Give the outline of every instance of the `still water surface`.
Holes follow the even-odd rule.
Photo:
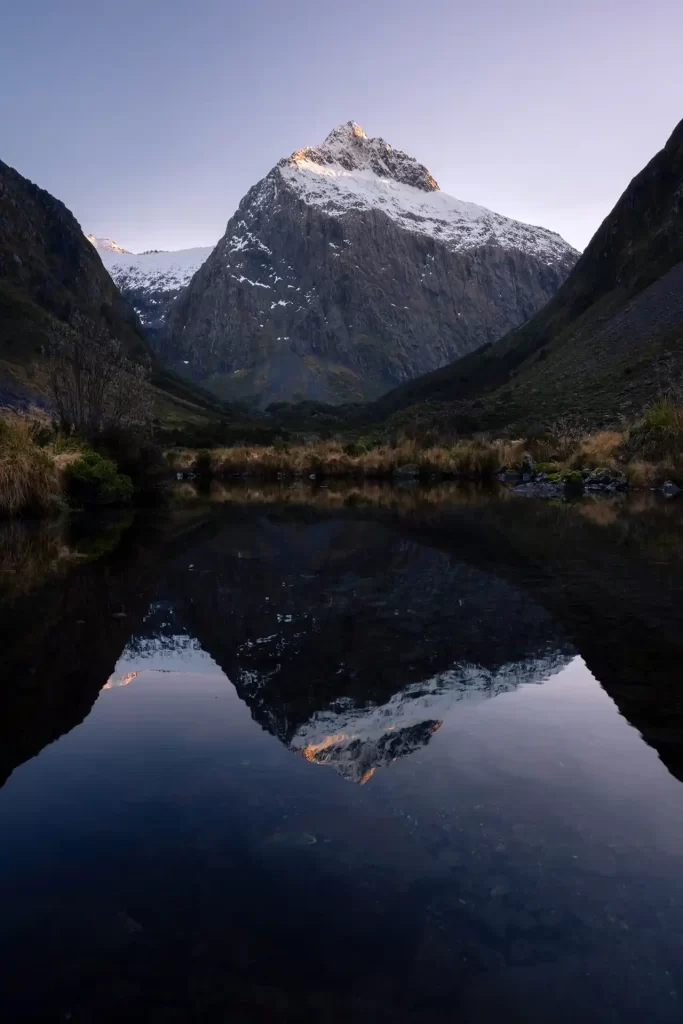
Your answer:
[[[679,694],[681,515],[674,506],[593,503],[559,507],[452,492],[422,501],[419,494],[315,499],[241,491],[139,522],[109,523],[100,538],[14,529],[3,537],[5,596],[0,779],[0,1006],[3,1020],[292,1021],[511,1021],[680,1022],[683,1015],[683,735]]]

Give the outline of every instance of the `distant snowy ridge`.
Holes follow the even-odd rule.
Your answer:
[[[159,329],[163,324],[170,304],[212,252],[212,246],[173,251],[149,251],[138,254],[130,253],[111,240],[88,235],[88,239],[98,251],[104,265],[121,292],[131,302],[144,328]]]
[[[121,281],[128,285],[139,286],[177,288],[183,287],[211,253],[213,246],[199,247],[173,251],[155,250],[137,254],[131,253],[109,239],[100,239],[88,234],[88,240],[97,248],[103,263],[121,289]]]

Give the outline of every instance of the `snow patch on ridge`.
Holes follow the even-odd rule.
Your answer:
[[[472,203],[459,200],[443,192],[425,167],[407,155],[393,149],[382,139],[371,139],[352,121],[332,132],[322,146],[299,150],[278,164],[277,170],[284,183],[307,204],[320,207],[331,216],[340,217],[349,212],[377,210],[384,213],[406,230],[433,238],[454,251],[470,250],[485,245],[525,251],[542,257],[550,264],[563,260],[574,251],[559,235],[546,229],[525,224]]]
[[[423,681],[409,685],[382,705],[356,705],[350,700],[344,700],[324,711],[317,712],[295,732],[290,742],[291,748],[309,761],[334,767],[340,775],[350,781],[364,783],[376,769],[425,745],[431,736],[461,703],[485,700],[516,689],[523,684],[542,683],[565,668],[572,659],[568,655],[553,654],[507,664],[493,671],[478,665],[463,663]]]

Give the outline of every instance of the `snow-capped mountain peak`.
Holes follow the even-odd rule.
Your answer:
[[[355,402],[375,398],[400,383],[437,368],[498,338],[530,317],[556,292],[579,255],[554,232],[525,224],[444,193],[425,165],[380,138],[369,137],[355,121],[335,127],[319,145],[307,146],[280,160],[243,198],[211,256],[170,307],[163,345],[170,365],[215,389],[222,397],[255,400],[264,407],[275,401]]]
[[[321,170],[329,170],[333,173],[359,173],[393,181],[425,192],[438,191],[439,186],[425,166],[403,152],[394,149],[382,137],[370,138],[356,122],[350,121],[331,131],[322,145],[305,147],[294,152],[290,157],[283,160],[280,165],[305,172],[314,170],[316,166]]]
[[[91,234],[87,234],[87,239],[98,251],[102,252],[132,255],[130,251],[120,246],[110,238],[100,238]]]
[[[533,254],[550,265],[562,264],[579,255],[555,232],[520,222],[473,203],[460,200],[443,192],[427,168],[412,157],[391,147],[383,138],[369,138],[357,122],[350,121],[332,130],[322,145],[300,149],[279,162],[278,169],[285,184],[309,205],[321,206],[327,215],[340,217],[350,212],[377,210],[385,214],[405,230],[430,237],[444,244],[453,252],[492,246]]]

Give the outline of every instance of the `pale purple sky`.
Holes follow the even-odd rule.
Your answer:
[[[582,249],[632,177],[664,143],[683,113],[683,2],[671,0],[345,0],[3,0],[0,35],[0,158],[66,202],[87,232],[110,237],[132,250],[214,244],[243,194],[283,156],[304,145],[320,142],[335,125],[350,119],[426,164],[447,193],[555,230]]]

